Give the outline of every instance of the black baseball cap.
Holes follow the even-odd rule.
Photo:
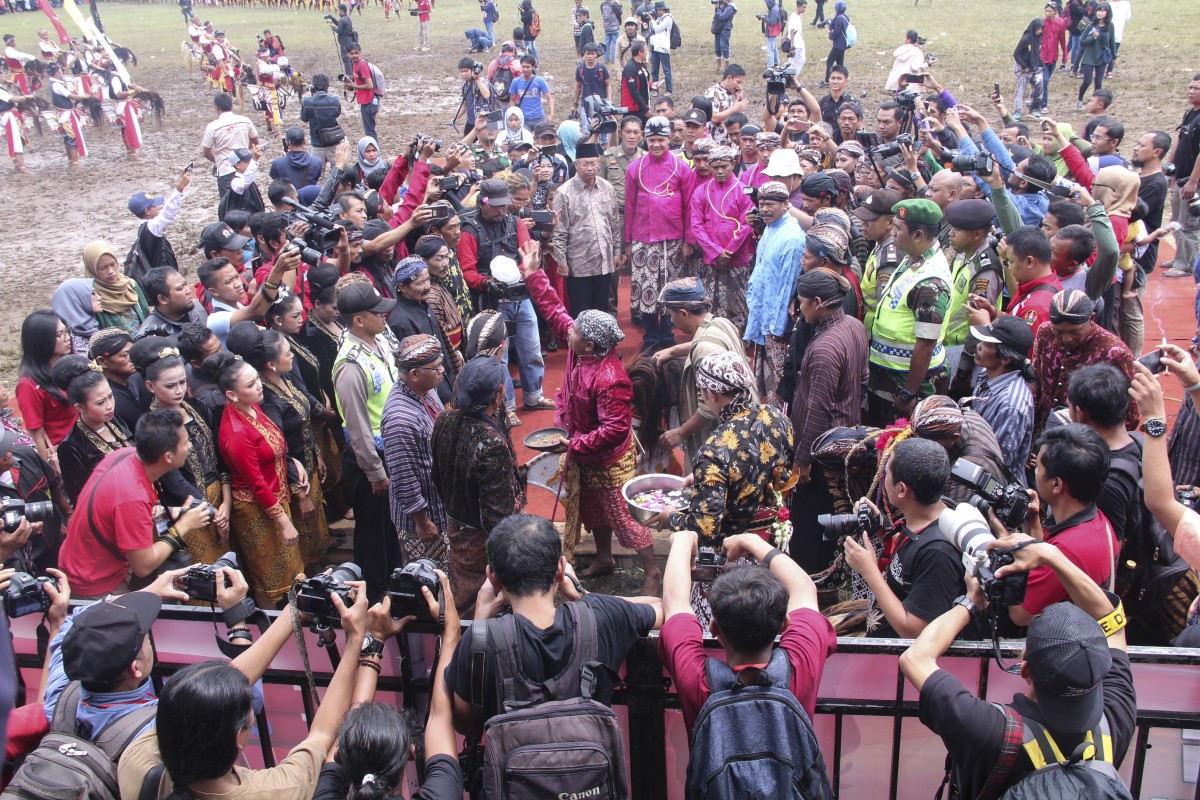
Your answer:
[[[337,294],[337,305],[340,313],[347,315],[369,311],[380,313],[387,313],[395,306],[396,300],[383,297],[370,283],[359,281],[348,285]]]
[[[285,139],[288,144],[297,145],[303,144],[305,140],[305,133],[303,129],[297,126],[288,127],[285,133]]]
[[[512,202],[511,194],[508,185],[503,180],[495,179],[488,179],[480,183],[478,202],[482,205],[497,207],[509,206]]]
[[[996,214],[994,207],[990,201],[982,199],[964,199],[952,202],[945,208],[944,215],[946,220],[952,227],[967,231],[975,231],[990,228],[992,220]]]
[[[250,242],[249,238],[236,233],[226,223],[218,222],[210,224],[203,229],[200,238],[201,251],[207,256],[210,252],[223,249],[236,251],[242,249]]]
[[[704,111],[698,108],[693,107],[686,112],[684,116],[684,120],[685,124],[689,124],[703,126],[708,123],[708,118]]]
[[[162,602],[158,596],[147,592],[131,592],[109,600],[97,602],[76,614],[62,643],[63,665],[68,679],[81,681],[85,685],[110,685],[117,681],[137,656],[161,608]]]
[[[1097,727],[1104,711],[1103,679],[1112,667],[1112,655],[1106,638],[1097,621],[1077,606],[1064,601],[1050,606],[1032,622],[1027,634],[1025,656],[1036,694],[1037,702],[1054,731],[1081,734]]]
[[[974,326],[970,328],[971,333],[978,341],[1005,345],[1022,354],[1027,358],[1033,345],[1034,337],[1032,329],[1022,318],[1010,315],[1003,315],[996,318],[989,326]]]

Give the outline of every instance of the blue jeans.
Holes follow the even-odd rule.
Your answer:
[[[651,51],[651,75],[652,81],[657,83],[659,79],[660,66],[662,67],[666,88],[668,94],[672,93],[673,87],[670,53],[662,53],[655,51]]]
[[[727,60],[730,58],[730,46],[731,28],[727,27],[715,36],[714,45],[715,58]]]
[[[495,36],[493,28],[493,22],[485,20],[484,24],[486,29],[489,40],[493,43],[495,42]]]
[[[537,61],[539,58],[535,41],[533,40],[527,40],[524,42],[527,53],[533,56]]]
[[[1079,66],[1080,52],[1080,44],[1081,38],[1078,33],[1071,33],[1069,37],[1069,46],[1070,50],[1072,71],[1077,71]]]
[[[777,66],[779,62],[778,40],[778,36],[770,37],[767,37],[767,67],[772,68]]]
[[[1048,108],[1049,84],[1052,77],[1056,69],[1056,63],[1043,64],[1042,71],[1041,104],[1041,108]]]
[[[524,405],[533,405],[543,400],[542,387],[544,372],[537,321],[531,300],[525,299],[518,302],[503,300],[499,301],[498,310],[511,331],[515,324],[515,332],[510,332],[502,361],[505,377],[506,406],[510,410],[515,410],[515,393],[513,383],[507,368],[514,346],[516,350],[518,372],[522,385]]]
[[[606,63],[612,63],[616,60],[615,51],[617,40],[619,37],[619,31],[606,31],[604,44],[605,46],[605,53],[604,57]]]

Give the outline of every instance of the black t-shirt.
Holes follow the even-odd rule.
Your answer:
[[[909,613],[929,622],[949,610],[956,597],[965,594],[964,569],[959,551],[943,536],[936,522],[915,533],[904,527],[899,534],[902,543],[890,562],[885,575],[888,585]],[[899,635],[885,618],[880,628],[870,635],[881,637],[898,637]],[[964,632],[963,638],[980,638]]]
[[[837,130],[837,123],[838,109],[843,103],[854,99],[847,92],[843,92],[840,98],[834,99],[831,93],[824,95],[818,102],[823,120]]]
[[[1168,195],[1168,182],[1166,177],[1161,171],[1150,175],[1142,176],[1138,197],[1147,204],[1149,210],[1143,221],[1148,234],[1162,226],[1165,203]],[[1145,273],[1153,270],[1157,261],[1159,242],[1156,240],[1149,245],[1141,257],[1136,259],[1137,266]]]
[[[1119,543],[1124,540],[1131,517],[1131,512],[1136,512],[1135,505],[1139,502],[1137,481],[1124,471],[1119,469],[1110,469],[1095,504],[1110,522]],[[1140,476],[1141,448],[1135,440],[1120,449],[1110,451],[1110,457],[1114,462],[1119,459],[1135,467]]]
[[[941,738],[955,766],[954,776],[959,790],[958,797],[973,798],[978,796],[1001,753],[1005,724],[1004,713],[991,703],[970,693],[957,678],[942,669],[929,677],[920,693],[919,716],[922,723]],[[1112,668],[1103,681],[1104,711],[1111,729],[1116,765],[1120,766],[1133,736],[1136,716],[1136,697],[1128,655],[1122,651],[1112,650]],[[1085,736],[1060,733],[1042,714],[1036,702],[1023,695],[1016,695],[1009,705],[1020,714],[1044,725],[1064,753],[1070,753]],[[1008,786],[1032,770],[1032,765],[1023,752],[1019,754]]]
[[[1173,160],[1176,168],[1175,176],[1177,183],[1182,184],[1189,180],[1194,167],[1197,156],[1200,151],[1200,109],[1189,109],[1185,114],[1178,130],[1178,139]]]
[[[412,796],[412,800],[462,800],[464,787],[462,771],[457,760],[445,754],[438,754],[426,761],[424,779],[420,787]],[[326,763],[322,768],[316,789],[312,800],[344,800],[349,789],[344,767],[336,763]]]
[[[588,594],[583,599],[595,616],[597,635],[597,659],[615,670],[619,670],[635,640],[652,630],[656,615],[653,607],[608,595]],[[558,606],[553,624],[545,630],[539,629],[529,620],[519,615],[515,616],[521,669],[526,677],[534,681],[543,681],[560,673],[569,661],[575,637],[574,622],[566,606]],[[470,672],[471,636],[462,639],[445,674],[447,684],[454,693],[468,702],[472,702]],[[502,711],[494,682],[488,682],[483,700],[486,719]],[[490,649],[485,657],[487,674],[495,674],[495,655]]]

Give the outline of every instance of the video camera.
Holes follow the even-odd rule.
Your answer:
[[[235,553],[231,551],[224,554],[211,565],[192,565],[182,579],[182,590],[192,599],[207,602],[217,602],[217,587],[216,583],[218,572],[223,566],[234,570],[238,569],[238,561]],[[224,582],[227,589],[232,585],[227,577]]]
[[[944,157],[950,159],[950,169],[955,172],[966,174],[971,173],[987,174],[991,172],[995,161],[989,152],[978,152],[974,154],[968,154],[958,150],[944,150]]]
[[[785,94],[791,78],[797,74],[795,67],[789,63],[785,66],[778,66],[766,69],[761,76],[766,80],[766,93],[768,97],[778,97]]]
[[[59,586],[55,578],[44,576],[34,577],[24,572],[14,572],[9,580],[9,585],[3,596],[4,609],[8,617],[16,618],[48,610],[52,602],[45,588],[46,584],[53,584],[57,590]]]
[[[726,566],[727,558],[723,553],[717,552],[713,547],[702,547],[698,549],[697,556],[692,569],[691,577],[694,582],[713,582],[717,576]]]
[[[307,578],[300,586],[296,593],[296,605],[298,610],[313,617],[317,626],[326,625],[340,616],[331,599],[333,594],[337,594],[346,606],[351,603],[350,596],[352,589],[346,582],[362,580],[362,573],[360,568],[352,562],[344,562],[327,574],[322,574]]]
[[[11,497],[0,500],[0,518],[5,533],[14,533],[20,525],[23,518],[32,523],[43,522],[50,519],[55,511],[53,501],[24,501],[20,499]]]
[[[293,211],[283,212],[284,219],[290,223],[301,221],[309,225],[303,240],[294,237],[289,244],[301,250],[301,259],[308,265],[315,266],[323,255],[329,252],[339,243],[341,236],[340,232],[334,229],[340,224],[331,213],[321,213],[286,196],[281,202],[290,207]]]
[[[1027,573],[1012,574],[999,579],[994,575],[1000,568],[1014,563],[1015,559],[1011,552],[1001,549],[986,550],[987,544],[996,540],[986,520],[981,517],[977,507],[972,504],[959,504],[956,508],[942,510],[939,520],[939,528],[944,536],[962,553],[962,561],[969,574],[977,578],[990,606],[1007,606],[1018,605],[1024,602],[1028,577]]]
[[[902,145],[911,147],[915,144],[913,138],[908,133],[900,133],[895,140],[889,143],[879,144],[870,148],[870,154],[873,160],[879,161],[899,155],[900,155]]]
[[[849,535],[873,534],[881,528],[881,518],[869,506],[864,503],[857,509],[856,513],[842,514],[826,514],[818,515],[817,521],[823,530],[823,541],[835,541],[841,537]]]
[[[336,24],[338,19],[332,15],[327,13],[323,15],[323,18],[331,23]]]
[[[588,119],[591,132],[603,135],[611,135],[616,133],[618,128],[618,117],[629,113],[629,109],[625,107],[613,106],[610,101],[598,95],[590,95],[582,100],[583,112]]]
[[[1003,525],[1010,530],[1019,530],[1024,524],[1030,500],[1025,488],[1019,483],[1014,482],[1004,485],[988,474],[984,468],[972,462],[960,458],[955,461],[951,469],[951,477],[977,492],[977,496],[971,498],[970,504],[975,507],[986,517],[988,510],[992,510]]]
[[[440,599],[441,582],[435,571],[436,565],[431,559],[423,558],[414,561],[402,568],[398,568],[393,571],[390,578],[387,591],[388,596],[391,600],[390,611],[392,619],[400,619],[407,616],[414,616],[419,620],[432,621],[429,607],[421,591],[423,587],[428,588],[436,601]]]

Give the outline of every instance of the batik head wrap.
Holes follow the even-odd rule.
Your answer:
[[[467,362],[459,373],[455,387],[455,406],[469,416],[480,417],[504,385],[503,367],[493,357],[477,357]]]
[[[699,388],[725,395],[733,395],[748,394],[754,379],[743,358],[738,354],[728,351],[722,351],[703,357],[697,366],[696,383]]]
[[[851,230],[851,225],[849,217],[846,212],[839,208],[830,207],[819,209],[814,213],[813,220],[813,225],[835,225],[840,229],[849,237]]]
[[[1080,290],[1064,290],[1054,294],[1049,311],[1049,319],[1052,324],[1064,323],[1073,324],[1081,324],[1087,322],[1095,312],[1095,304],[1086,293]]]
[[[408,284],[415,280],[421,273],[427,270],[427,265],[424,259],[419,256],[409,256],[399,262],[396,266],[393,280],[395,285]]]
[[[575,325],[581,337],[595,345],[597,352],[601,354],[610,352],[613,348],[625,338],[615,318],[607,313],[592,309],[588,309],[580,313],[575,320]]]
[[[133,341],[131,336],[124,329],[117,327],[112,327],[98,330],[89,341],[88,358],[93,360],[110,357],[120,352]]]
[[[756,148],[761,149],[769,147],[778,148],[781,144],[781,135],[769,132],[761,132],[755,135],[755,142]]]
[[[737,153],[734,148],[727,146],[716,146],[708,151],[708,157],[710,164],[719,161],[736,161]]]
[[[833,224],[816,224],[809,230],[805,243],[805,248],[814,255],[820,258],[826,258],[839,265],[844,265],[848,263],[848,236],[842,229]]]
[[[418,334],[403,338],[396,358],[401,366],[409,369],[429,365],[442,356],[442,346],[438,338],[429,334]]]
[[[946,396],[935,395],[922,400],[915,408],[912,416],[911,425],[913,431],[918,437],[926,439],[946,439],[959,435],[962,431],[964,420],[963,413],[955,401]]]
[[[507,330],[504,320],[498,311],[489,309],[482,311],[471,319],[467,329],[466,344],[466,358],[471,359],[481,355],[493,356],[505,343],[507,339]]]
[[[665,285],[658,298],[658,302],[670,309],[685,310],[708,304],[709,300],[705,287],[698,277],[686,277],[671,281]]]
[[[787,186],[781,182],[777,181],[768,181],[759,188],[759,199],[786,202],[790,196]]]
[[[819,268],[804,272],[797,281],[796,288],[796,293],[799,297],[811,300],[818,298],[822,300],[820,308],[829,308],[841,305],[842,301],[851,288],[849,281],[845,278],[826,268]]]

